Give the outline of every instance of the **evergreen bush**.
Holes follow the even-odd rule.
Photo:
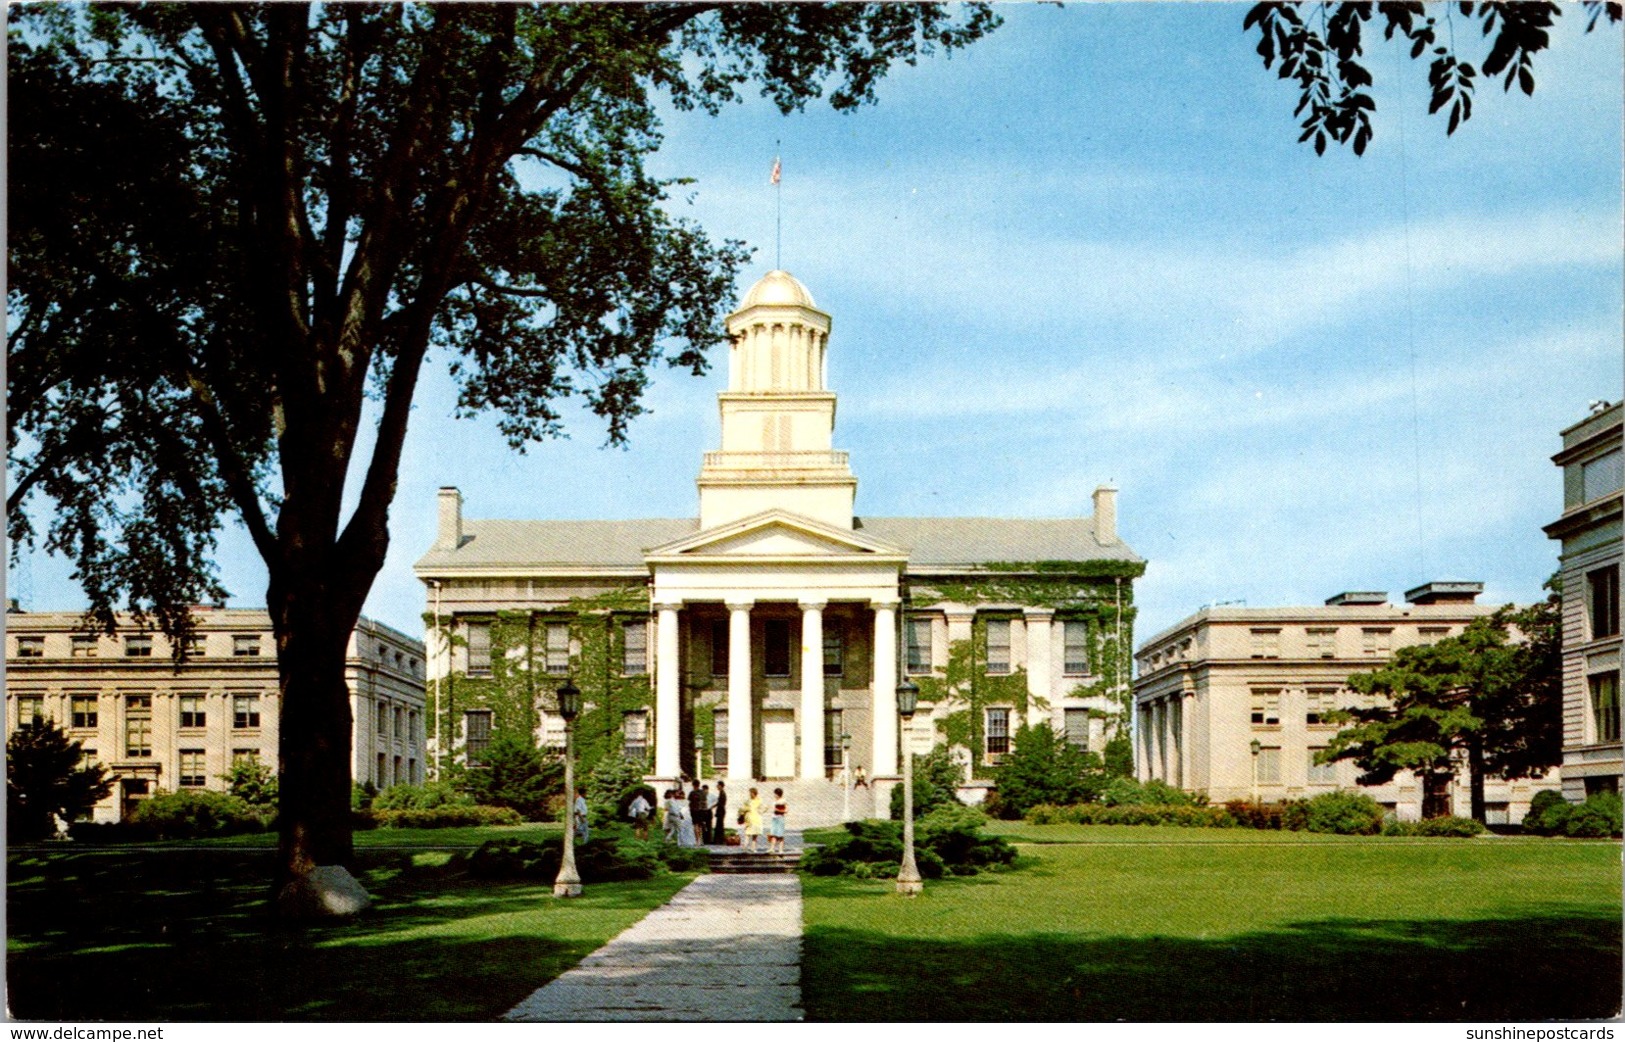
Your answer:
[[[913,757],[913,804],[914,816],[917,820],[939,807],[947,805],[960,806],[956,791],[963,779],[963,769],[947,745],[937,745],[928,754]],[[901,821],[903,814],[904,787],[899,785],[892,788],[889,812],[891,819]]]
[[[999,796],[998,808],[1002,814],[1018,819],[1028,808],[1041,804],[1063,805],[1096,801],[1107,786],[1108,780],[1100,757],[1066,741],[1048,724],[1018,727],[1011,750],[994,772],[994,780]]]
[[[1321,794],[1305,801],[1295,801],[1287,812],[1286,827],[1295,829],[1300,827],[1310,832],[1349,835],[1376,835],[1382,830],[1384,822],[1384,810],[1370,795],[1356,792],[1335,791]],[[1294,824],[1301,816],[1302,826]]]
[[[374,811],[422,811],[445,807],[472,807],[476,801],[472,796],[446,781],[432,781],[421,785],[404,784],[391,786],[377,793],[371,802],[370,809]]]
[[[278,803],[279,787],[277,776],[271,767],[256,758],[233,762],[230,770],[220,777],[227,783],[227,792],[243,800],[251,806],[274,808]]]
[[[524,818],[511,808],[473,805],[452,805],[448,804],[421,809],[376,809],[366,812],[354,812],[353,817],[368,816],[376,828],[421,828],[426,829],[483,826],[507,826],[524,824]]]
[[[988,821],[985,815],[973,808],[955,805],[942,807],[916,822],[915,862],[923,879],[937,879],[949,872],[958,875],[973,875],[984,868],[997,868],[1012,864],[1016,856],[1015,848],[1002,838],[982,835],[978,829]],[[899,821],[869,819],[845,824],[847,835],[823,846],[806,850],[800,861],[800,869],[814,875],[850,874],[860,878],[888,878],[896,876],[902,861],[902,827]]]
[[[512,809],[529,821],[546,821],[550,799],[563,793],[563,763],[561,758],[544,753],[526,736],[509,731],[501,731],[494,736],[482,756],[480,767],[464,770],[460,787],[477,804]]]
[[[1617,793],[1601,792],[1590,795],[1582,804],[1572,807],[1562,826],[1563,835],[1575,838],[1586,838],[1619,837],[1622,833],[1622,799]]]
[[[1029,810],[1025,820],[1032,824],[1168,825],[1182,827],[1234,827],[1236,820],[1225,807],[1196,806],[1167,804],[1137,803],[1110,805],[1096,803],[1061,806],[1040,805]]]
[[[190,839],[264,832],[269,828],[274,816],[270,809],[253,807],[240,798],[226,793],[203,790],[186,789],[174,792],[160,792],[138,804],[129,821],[135,833],[148,839]]]
[[[577,870],[584,883],[648,879],[668,871],[697,871],[706,868],[707,853],[701,848],[684,848],[657,840],[638,840],[624,829],[613,828],[574,848]],[[562,859],[562,837],[551,837],[540,842],[517,839],[499,839],[486,841],[470,856],[469,871],[479,879],[526,879],[551,883],[557,876]]]
[[[1480,835],[1488,831],[1483,824],[1473,819],[1454,816],[1441,816],[1413,822],[1393,820],[1388,822],[1382,827],[1381,835],[1395,837],[1429,837],[1468,838]]]

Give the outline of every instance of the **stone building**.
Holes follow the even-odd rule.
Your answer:
[[[1622,556],[1622,415],[1625,405],[1598,403],[1591,415],[1562,431],[1563,449],[1552,460],[1563,470],[1564,508],[1561,518],[1543,529],[1550,538],[1561,540],[1561,577],[1563,600],[1564,693],[1564,755],[1562,781],[1565,798],[1576,802],[1597,791],[1619,791],[1625,758],[1622,754],[1620,719],[1621,658],[1620,575]]]
[[[1347,761],[1317,766],[1314,757],[1340,728],[1325,719],[1330,710],[1364,705],[1364,697],[1346,686],[1349,675],[1378,668],[1401,646],[1432,643],[1460,633],[1473,620],[1495,610],[1475,603],[1483,584],[1434,582],[1406,592],[1406,605],[1390,605],[1384,592],[1346,592],[1328,599],[1324,606],[1271,608],[1207,607],[1147,640],[1136,653],[1137,773],[1142,780],[1158,779],[1218,802],[1235,799],[1275,802],[1341,789],[1363,790],[1403,820],[1421,817],[1422,787],[1408,771],[1385,786],[1358,786],[1358,767]],[[1556,780],[1507,782],[1490,779],[1486,781],[1486,815],[1490,824],[1520,822],[1535,791],[1553,786]],[[1468,814],[1469,796],[1465,772],[1452,788],[1453,813]]]
[[[54,721],[83,746],[85,759],[101,762],[117,780],[113,791],[94,811],[95,821],[119,821],[138,803],[157,791],[189,788],[225,791],[224,776],[234,762],[251,759],[275,765],[278,760],[279,693],[274,638],[268,613],[258,609],[201,608],[196,611],[197,631],[189,659],[178,667],[172,662],[170,641],[161,633],[137,630],[129,618],[119,617],[119,634],[111,637],[87,630],[81,613],[9,611],[6,616],[7,726],[8,730],[39,716]],[[424,656],[422,643],[381,624],[361,618],[350,640],[346,668],[353,719],[353,778],[379,786],[424,780]]]
[[[1126,718],[1133,581],[1145,565],[1116,535],[1114,488],[1096,490],[1093,516],[1057,519],[870,517],[855,513],[856,476],[832,440],[837,400],[826,381],[830,317],[788,273],[774,270],[752,288],[729,320],[728,386],[719,393],[721,448],[703,454],[697,517],[620,521],[470,520],[457,488],[440,490],[438,541],[415,565],[430,603],[431,687],[447,752],[460,758],[495,728],[533,732],[547,746],[563,741],[553,691],[571,676],[587,703],[576,729],[584,760],[615,754],[648,758],[656,781],[686,776],[794,782],[801,807],[827,806],[832,783],[863,770],[881,796],[899,775],[900,734],[895,698],[900,672],[918,680],[927,706],[916,719],[915,748],[946,740],[966,764],[967,780],[987,775],[1022,723],[1047,723],[1097,750]]]

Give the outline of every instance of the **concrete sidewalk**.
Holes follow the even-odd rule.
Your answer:
[[[785,1021],[802,1019],[800,980],[802,909],[800,878],[794,875],[702,875],[663,905],[552,982],[543,986],[504,1015],[505,1021]]]

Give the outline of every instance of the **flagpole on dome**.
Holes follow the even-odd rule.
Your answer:
[[[780,154],[776,154],[769,182],[775,187],[776,207],[775,252],[775,270],[782,270],[781,253],[782,231],[782,196],[781,173],[782,168]],[[780,142],[776,140],[776,153]]]

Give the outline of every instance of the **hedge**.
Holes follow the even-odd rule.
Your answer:
[[[352,811],[352,821],[356,829],[391,828],[419,828],[426,829],[458,827],[519,825],[524,823],[523,817],[511,808],[445,805],[421,810],[408,809]]]

